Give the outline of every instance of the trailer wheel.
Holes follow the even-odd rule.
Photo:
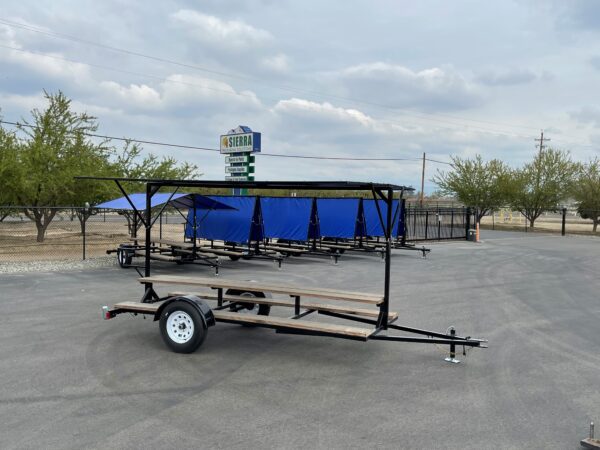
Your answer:
[[[123,247],[119,247],[117,250],[117,260],[120,267],[123,268],[130,266],[132,261],[132,256],[130,252],[126,249]]]
[[[271,305],[262,304],[258,304],[251,302],[245,303],[239,303],[235,305],[232,305],[231,310],[236,311],[243,314],[253,314],[266,316],[270,314]],[[265,298],[265,294],[261,292],[243,291],[241,290],[229,289],[224,293],[227,295],[234,295],[242,297],[253,298]],[[242,307],[241,310],[237,308]]]
[[[177,353],[191,353],[198,349],[205,339],[207,334],[207,328],[198,310],[193,306],[186,302],[180,301],[174,301],[166,306],[161,315],[159,324],[161,335],[166,345],[173,351]]]

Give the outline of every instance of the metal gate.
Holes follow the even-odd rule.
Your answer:
[[[407,205],[405,209],[406,239],[408,241],[443,240],[452,239],[467,239],[469,228],[474,224],[474,220],[471,208],[431,207],[415,207]]]

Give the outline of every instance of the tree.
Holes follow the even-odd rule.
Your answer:
[[[16,210],[9,208],[15,204],[18,181],[20,177],[19,173],[18,154],[18,141],[14,133],[9,132],[0,127],[0,179],[1,183],[0,194],[0,206],[4,206],[0,211],[0,223]]]
[[[76,113],[71,110],[71,103],[62,92],[51,94],[44,92],[48,105],[46,109],[42,111],[35,109],[31,112],[33,122],[26,121],[20,128],[26,137],[20,142],[17,163],[21,170],[15,191],[15,195],[19,204],[27,207],[23,212],[30,220],[34,221],[37,229],[37,242],[43,242],[48,226],[56,215],[58,206],[73,205],[80,194],[78,182],[73,177],[81,174],[86,167],[92,167],[97,171],[109,166],[109,153],[103,144],[93,144],[87,135],[97,130],[95,118],[85,113]]]
[[[198,171],[198,166],[186,162],[180,163],[174,158],[165,156],[160,158],[151,153],[142,158],[142,149],[137,143],[133,143],[128,141],[122,150],[116,157],[115,168],[120,177],[136,179],[192,179],[201,175]],[[138,221],[133,220],[133,212],[122,212],[127,220],[129,232],[133,235],[134,227],[136,232],[143,225]],[[141,191],[146,184],[139,182],[128,182],[127,188],[130,192],[135,191]]]
[[[558,209],[560,204],[568,195],[575,176],[580,166],[572,162],[568,152],[554,149],[548,149],[540,152],[536,155],[533,161],[527,164],[521,169],[514,171],[511,177],[510,190],[511,206],[524,215],[529,222],[532,229],[537,218],[545,211]]]
[[[582,218],[593,220],[593,232],[595,233],[600,222],[600,160],[596,158],[580,168],[577,178],[572,187],[571,194],[578,204],[578,212]]]
[[[478,155],[473,159],[462,159],[458,157],[452,157],[452,170],[448,172],[438,171],[432,181],[437,184],[441,193],[445,195],[453,195],[463,204],[476,208],[476,218],[478,223],[488,213],[506,202],[507,198],[509,171],[508,167],[501,161],[496,159],[484,163],[482,156]]]

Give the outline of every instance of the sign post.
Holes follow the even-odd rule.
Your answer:
[[[226,134],[220,136],[220,153],[226,155],[225,160],[225,165],[226,181],[254,181],[255,166],[254,168],[255,158],[254,153],[261,152],[261,133],[253,132],[249,127],[240,125],[236,128],[231,130]],[[247,189],[233,188],[233,195],[247,195]]]

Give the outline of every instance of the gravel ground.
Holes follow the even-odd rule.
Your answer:
[[[82,270],[92,269],[97,268],[112,267],[117,265],[115,256],[107,256],[103,257],[91,258],[84,261],[82,260],[37,261],[27,262],[0,262],[0,273],[40,272],[48,272]]]

